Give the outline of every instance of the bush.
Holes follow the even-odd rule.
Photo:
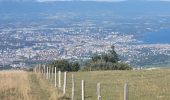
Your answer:
[[[56,67],[57,71],[60,71],[58,70],[63,71],[76,71],[80,70],[80,66],[78,62],[70,62],[67,60],[57,60],[55,61],[48,66],[55,67]]]
[[[91,60],[87,61],[86,65],[87,66],[83,68],[83,70],[87,70],[91,71],[98,70],[128,70],[132,69],[128,64],[122,63],[117,62],[120,61],[120,60],[117,53],[115,52],[114,47],[115,46],[110,47],[113,49],[108,52],[110,53],[104,53],[100,55],[98,55],[96,54],[91,57]]]

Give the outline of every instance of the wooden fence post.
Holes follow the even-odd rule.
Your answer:
[[[34,70],[36,74],[36,67],[34,67]]]
[[[101,90],[100,83],[97,83],[97,100],[101,100]]]
[[[74,87],[75,82],[74,79],[74,75],[72,73],[72,95],[71,100],[74,100],[74,91],[75,85]]]
[[[48,78],[48,65],[47,67],[46,78],[47,80]]]
[[[56,83],[57,81],[56,76],[57,78],[56,73],[57,75],[56,67],[55,68],[55,87],[57,87],[57,84]]]
[[[48,73],[49,73],[48,77],[50,80],[51,75],[51,71],[49,66]]]
[[[61,71],[58,71],[58,87],[61,88]]]
[[[85,96],[85,89],[84,91],[85,83],[83,79],[82,81],[82,100],[84,100]]]
[[[67,94],[66,93],[66,86],[67,82],[66,84],[67,80],[67,72],[64,72],[64,78],[63,91],[63,95]]]
[[[40,69],[40,64],[38,64],[38,72],[41,73],[41,69],[40,71],[41,67]]]
[[[36,73],[38,73],[38,65],[36,65]]]
[[[39,73],[39,65],[37,65],[37,73]]]
[[[37,64],[37,71],[39,74],[39,68],[40,70],[39,65],[39,64]]]
[[[128,85],[127,82],[124,86],[124,100],[128,100]]]
[[[42,63],[41,65],[41,72],[42,76],[44,73],[44,69]]]
[[[44,78],[46,75],[46,67],[47,66],[43,65],[44,69],[43,67],[44,71]]]
[[[51,75],[52,79],[53,79],[54,67],[52,67],[52,77]]]

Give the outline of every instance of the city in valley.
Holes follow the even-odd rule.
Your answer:
[[[122,61],[135,67],[139,67],[160,66],[168,66],[170,63],[170,43],[148,43],[142,40],[148,32],[156,32],[163,29],[170,29],[170,24],[169,22],[170,18],[170,14],[168,13],[161,12],[156,15],[143,13],[129,16],[126,16],[121,13],[116,14],[109,11],[97,12],[98,10],[94,9],[90,12],[89,10],[84,12],[79,11],[75,8],[74,10],[68,11],[69,7],[69,3],[65,3],[68,7],[63,10],[65,11],[56,11],[49,7],[46,11],[33,11],[20,13],[18,12],[14,14],[12,12],[5,13],[1,11],[0,15],[3,16],[0,20],[0,67],[29,67],[34,64],[41,63],[47,63],[59,59],[66,59],[80,61],[80,60],[85,61],[89,59],[93,54],[98,53],[105,53],[109,51],[111,46],[114,45],[117,52],[121,58],[121,62]],[[89,9],[94,6],[89,5]],[[54,11],[49,13],[48,10]],[[81,2],[78,6],[82,6]],[[57,4],[52,6],[56,7]],[[98,3],[95,5],[101,5]],[[106,8],[107,11],[110,8]]]

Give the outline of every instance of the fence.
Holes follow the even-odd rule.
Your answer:
[[[34,67],[33,71],[36,73],[38,73],[42,75],[43,75],[44,78],[48,80],[55,80],[53,81],[52,81],[54,85],[54,87],[58,87],[58,89],[62,90],[64,96],[65,94],[66,96],[67,82],[68,82],[67,79],[67,72],[63,72],[63,79],[62,79],[61,75],[62,75],[61,71],[58,71],[58,73],[56,67],[51,68],[47,66],[43,65],[36,65],[38,66]],[[70,95],[71,100],[75,100],[75,79],[74,74],[72,74],[71,79],[71,97]],[[100,83],[96,83],[96,99],[98,100],[102,100],[101,87],[101,83],[99,82]],[[86,95],[85,90],[86,87],[85,80],[81,80],[81,100],[85,100],[86,99],[85,96]],[[124,100],[128,100],[128,85],[126,82],[124,86],[123,90],[124,88],[124,94],[123,92],[124,98]],[[61,81],[63,80],[63,85],[62,87]],[[58,84],[57,81],[57,73],[58,75]]]

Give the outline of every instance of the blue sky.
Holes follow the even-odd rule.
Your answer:
[[[44,2],[49,1],[96,1],[109,2],[115,2],[128,1],[170,1],[170,0],[31,0],[34,1]],[[32,1],[30,0],[0,0],[1,1]]]
[[[82,1],[116,1],[114,2],[118,1],[116,2],[121,1],[126,1],[124,0],[79,0]],[[41,2],[46,1],[75,1],[73,0],[37,0],[39,1],[43,1]]]
[[[115,2],[124,1],[128,1],[126,0],[78,0],[81,1],[108,1]],[[36,0],[41,2],[48,1],[75,1],[73,0]],[[170,1],[170,0],[138,0],[141,1]],[[130,1],[132,0],[127,0]]]

